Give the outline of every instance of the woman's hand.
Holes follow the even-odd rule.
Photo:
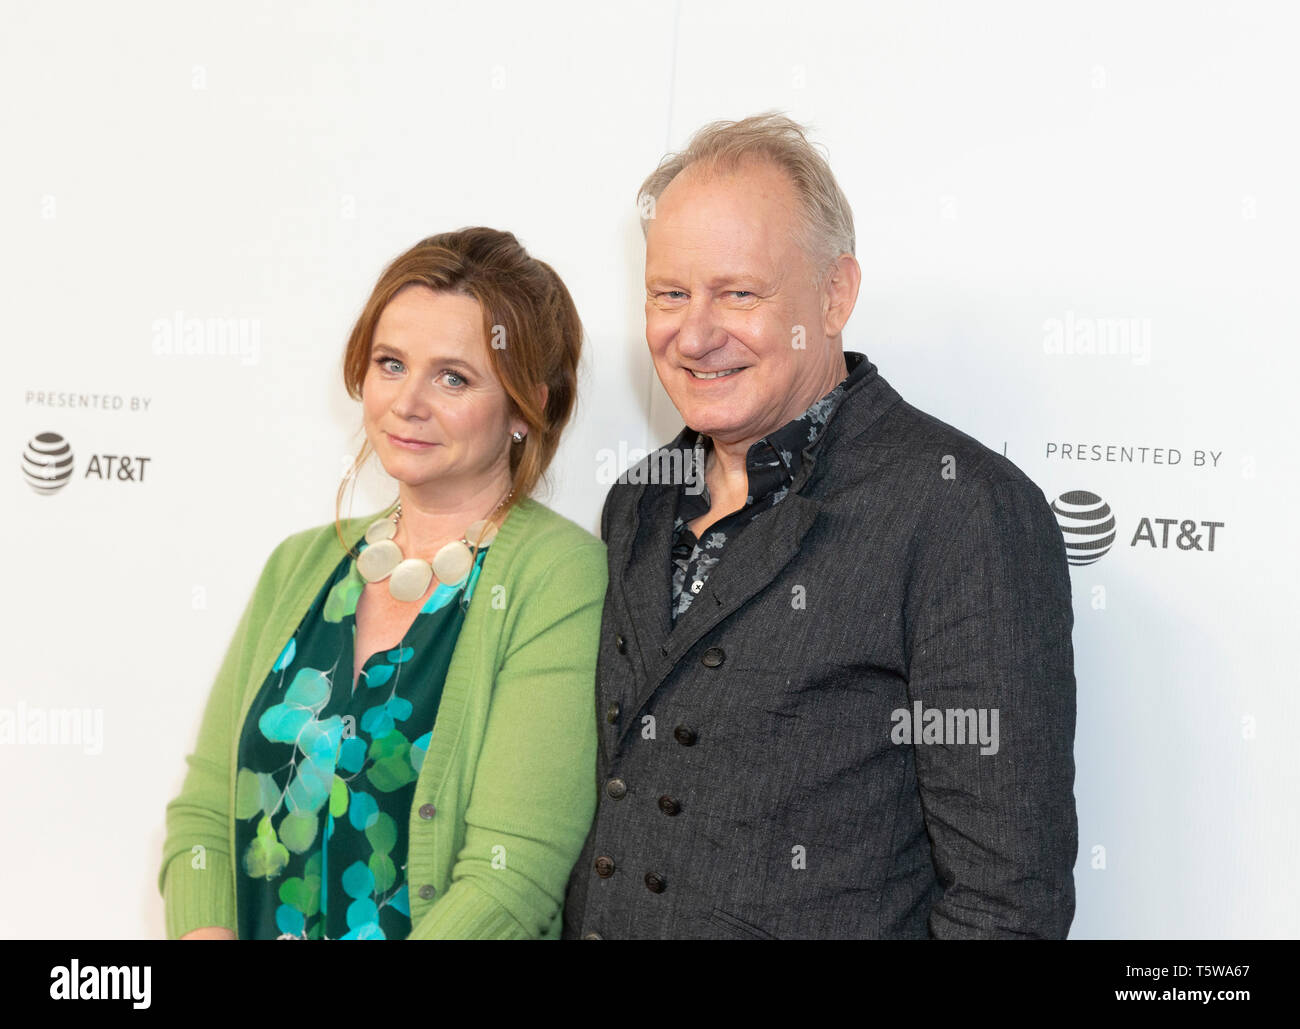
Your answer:
[[[180,937],[181,940],[232,940],[236,939],[235,933],[229,928],[214,926],[196,929]]]

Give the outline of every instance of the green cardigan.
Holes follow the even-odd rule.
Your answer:
[[[559,938],[566,882],[594,817],[596,732],[594,682],[599,629],[607,575],[604,543],[574,523],[529,498],[511,508],[488,552],[451,660],[431,744],[416,784],[409,825],[410,938]],[[158,884],[164,898],[167,937],[174,939],[204,925],[236,928],[235,788],[237,747],[245,716],[273,664],[344,553],[331,523],[288,537],[272,553],[236,629],[210,695],[181,792],[166,807],[166,836]],[[342,522],[344,537],[352,544],[381,513]]]

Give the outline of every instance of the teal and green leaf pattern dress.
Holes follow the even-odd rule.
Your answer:
[[[345,555],[274,664],[246,718],[239,743],[236,800],[236,834],[238,938],[404,939],[411,929],[406,871],[409,818],[415,783],[429,746],[451,656],[486,553],[483,547],[465,579],[455,587],[438,583],[398,647],[371,655],[353,686],[355,611],[365,584],[352,557]]]

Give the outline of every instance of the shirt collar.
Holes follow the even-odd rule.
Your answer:
[[[779,489],[788,489],[807,460],[814,460],[817,446],[848,391],[867,374],[870,364],[862,353],[846,351],[844,357],[848,373],[835,388],[808,407],[802,414],[752,444],[745,459],[751,491],[746,503],[757,503]],[[691,450],[692,474],[686,480],[703,483],[706,457],[712,446],[711,438],[687,426],[671,446]]]

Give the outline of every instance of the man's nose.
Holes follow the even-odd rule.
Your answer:
[[[688,357],[697,357],[717,348],[720,334],[712,314],[712,306],[708,297],[698,295],[692,297],[684,312],[678,328],[677,345],[679,352]]]

